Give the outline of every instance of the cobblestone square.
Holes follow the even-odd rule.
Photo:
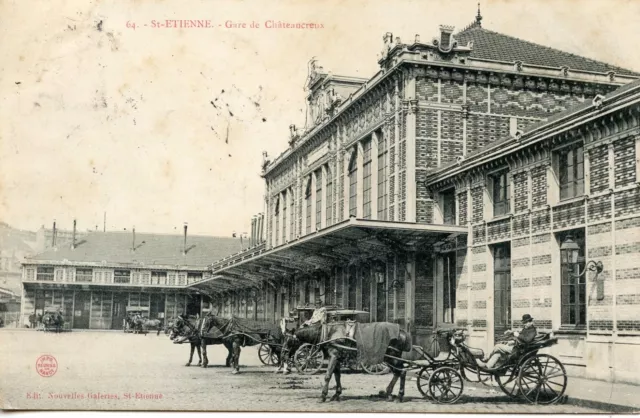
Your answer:
[[[182,410],[237,411],[419,412],[431,413],[594,413],[603,411],[568,405],[539,406],[516,402],[492,390],[465,385],[465,394],[456,405],[436,405],[422,398],[413,379],[407,378],[405,403],[388,402],[377,398],[376,394],[388,385],[391,375],[374,376],[346,371],[342,375],[343,394],[341,402],[318,403],[323,375],[303,376],[294,372],[290,375],[274,374],[274,368],[262,365],[259,361],[256,347],[244,348],[241,355],[241,373],[233,376],[223,364],[227,352],[220,346],[209,346],[210,368],[184,367],[189,353],[188,345],[173,345],[164,334],[137,335],[114,332],[76,332],[56,334],[31,331],[2,331],[0,350],[0,392],[5,395],[3,408],[38,409]],[[45,353],[54,356],[57,362],[57,371],[50,377],[41,377],[36,370],[36,360]]]

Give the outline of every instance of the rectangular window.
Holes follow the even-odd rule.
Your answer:
[[[505,243],[494,246],[493,254],[494,258],[494,337],[502,337],[505,331],[510,328],[511,324],[511,248],[510,243]]]
[[[353,154],[349,163],[349,169],[348,173],[349,183],[349,216],[357,216],[357,151],[353,153]]]
[[[114,273],[114,283],[130,283],[131,275],[131,274],[130,270],[115,270]]]
[[[189,273],[187,274],[188,282],[189,284],[201,281],[203,276],[202,273]]]
[[[455,188],[451,188],[444,191],[440,192],[442,205],[443,224],[450,225],[456,225],[456,213],[455,192]]]
[[[456,252],[450,252],[443,255],[443,299],[442,303],[443,309],[442,323],[455,323],[456,293],[457,288],[456,275]]]
[[[78,282],[92,282],[93,276],[93,270],[91,269],[85,269],[77,268],[76,271],[76,276],[75,281]]]
[[[330,226],[332,223],[333,196],[333,179],[331,170],[327,165],[326,174],[327,175],[326,182],[326,208],[325,212],[326,218],[326,227]]]
[[[315,226],[316,230],[321,230],[322,212],[322,171],[321,169],[316,172],[316,189],[315,187],[316,193],[316,216],[315,220],[316,222]]]
[[[582,146],[578,146],[567,149],[561,150],[557,153],[557,167],[560,191],[560,200],[570,199],[584,194],[584,155]]]
[[[561,244],[569,234],[574,242],[578,244],[579,248],[577,264],[569,264],[562,260],[561,265],[561,325],[565,326],[586,327],[586,274],[578,277],[579,272],[583,272],[585,267],[585,238],[584,229],[578,229],[559,234]]]
[[[305,196],[306,208],[306,232],[308,235],[311,231],[311,223],[312,203],[311,182],[311,178],[309,178]]]
[[[54,268],[52,267],[37,267],[37,280],[40,281],[54,281]]]
[[[156,271],[152,271],[151,274],[151,284],[154,285],[166,285],[167,283],[167,272]]]
[[[282,244],[286,243],[287,238],[287,234],[286,236],[287,231],[286,224],[287,226],[286,220],[287,222],[287,195],[285,191],[282,195],[282,235],[281,233],[282,239]]]
[[[387,153],[388,153],[386,140],[380,130],[377,135],[378,139],[378,186],[377,193],[378,195],[377,220],[387,220],[387,164],[386,166],[387,158]]]
[[[491,176],[492,184],[493,212],[494,217],[509,213],[510,209],[509,200],[510,200],[509,179],[507,170]]]
[[[372,144],[371,140],[367,140],[363,145],[363,219],[371,219],[371,199],[372,201],[371,191],[372,187],[371,182],[372,172],[371,174],[372,162],[371,148]]]

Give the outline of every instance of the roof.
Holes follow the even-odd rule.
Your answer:
[[[234,238],[192,235],[187,237],[187,254],[183,254],[184,235],[176,235],[140,233],[136,232],[136,250],[132,252],[133,236],[131,232],[94,232],[77,240],[75,250],[69,245],[60,246],[57,250],[50,249],[27,260],[50,261],[88,262],[93,263],[107,262],[119,264],[144,263],[145,267],[152,265],[178,265],[204,269],[213,262],[238,252],[241,248],[240,240]]]
[[[603,73],[613,71],[617,74],[624,75],[640,76],[640,73],[545,46],[530,42],[521,39],[485,29],[478,25],[472,25],[454,36],[461,46],[473,41],[473,46],[470,56],[474,58],[508,62],[520,61],[526,64],[559,68],[565,66],[571,69]]]

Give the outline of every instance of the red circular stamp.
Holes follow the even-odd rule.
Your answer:
[[[36,370],[40,376],[47,377],[51,377],[57,372],[58,366],[57,360],[54,356],[46,354],[47,355],[42,355],[37,359],[36,364]]]

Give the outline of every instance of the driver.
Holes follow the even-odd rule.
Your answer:
[[[498,362],[503,356],[505,357],[513,352],[513,350],[516,345],[516,341],[522,344],[527,344],[533,341],[537,335],[537,331],[533,323],[533,317],[526,313],[522,318],[523,329],[520,332],[511,330],[506,331],[505,335],[515,337],[506,342],[497,344],[496,344],[488,359],[481,360],[477,360],[478,365],[490,370],[495,369]]]

